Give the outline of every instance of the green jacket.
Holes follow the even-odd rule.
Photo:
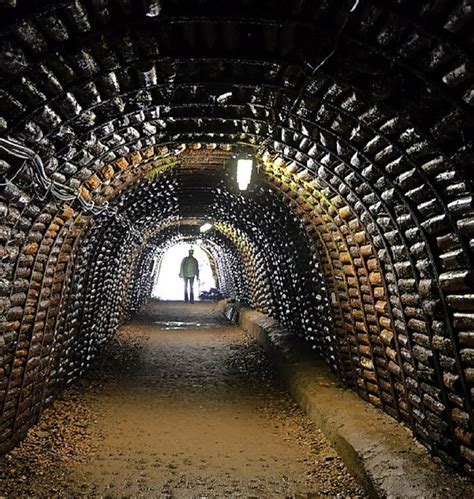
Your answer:
[[[199,269],[197,260],[192,256],[188,256],[183,259],[181,263],[180,272],[179,277],[199,277]]]

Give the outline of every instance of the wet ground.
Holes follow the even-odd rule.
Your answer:
[[[261,349],[236,326],[229,325],[215,305],[199,303],[193,305],[151,302],[133,322],[123,327],[103,356],[77,386],[66,391],[63,398],[46,411],[39,425],[32,430],[22,445],[4,458],[0,472],[0,495],[70,496],[131,497],[272,497],[363,496],[364,492],[354,481],[326,439],[306,416],[295,406],[279,383]]]

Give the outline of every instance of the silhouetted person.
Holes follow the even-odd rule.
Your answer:
[[[197,260],[193,256],[194,251],[191,248],[189,251],[189,255],[182,260],[180,270],[179,276],[184,279],[184,301],[188,303],[188,285],[189,287],[189,294],[190,302],[194,304],[194,295],[193,290],[194,280],[196,276],[199,280],[199,268]]]

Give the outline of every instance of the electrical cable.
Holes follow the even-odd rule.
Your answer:
[[[12,178],[5,183],[0,184],[0,186],[4,186],[12,182],[21,172],[27,165],[35,186],[40,188],[41,192],[34,190],[38,198],[43,202],[49,194],[55,199],[61,202],[71,202],[78,201],[83,210],[95,216],[104,214],[114,218],[120,223],[129,229],[137,238],[142,239],[142,235],[133,225],[130,219],[123,214],[119,214],[116,208],[110,208],[108,201],[100,206],[86,200],[74,189],[49,178],[42,161],[39,155],[27,147],[12,139],[0,138],[0,149],[10,155],[24,160],[24,162]]]
[[[359,0],[355,0],[352,6],[349,10],[344,20],[336,34],[335,41],[334,45],[332,49],[323,59],[317,66],[312,69],[310,76],[310,82],[320,68],[325,65],[330,58],[336,53],[342,33],[346,26],[348,22],[350,16],[357,8],[359,4]],[[301,88],[296,98],[293,102],[283,121],[285,121],[294,110],[301,100],[304,93],[307,89],[309,85],[309,82]]]
[[[4,187],[10,184],[13,184],[13,182],[16,178],[23,170],[26,165],[27,165],[27,161],[25,160],[15,174],[5,182],[0,183],[0,187]]]
[[[334,46],[331,50],[311,71],[308,83],[303,85],[288,110],[279,121],[281,123],[285,123],[293,112],[300,102],[304,94],[308,88],[317,72],[318,71],[331,59],[338,49],[340,38],[347,24],[351,14],[359,7],[360,0],[354,0],[353,4],[348,10],[344,20],[336,34]],[[262,142],[259,148],[261,152],[265,148],[267,143],[272,139],[269,133],[266,138]]]

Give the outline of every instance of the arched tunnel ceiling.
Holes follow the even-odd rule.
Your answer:
[[[89,360],[122,321],[148,298],[153,257],[181,232],[192,234],[197,221],[212,219],[215,228],[204,236],[216,260],[220,283],[225,294],[269,313],[296,332],[302,334],[361,396],[409,426],[420,441],[439,457],[472,473],[474,464],[472,402],[474,383],[473,199],[472,194],[474,6],[467,0],[410,1],[406,0],[262,2],[258,1],[216,2],[101,0],[47,1],[3,0],[0,20],[0,168],[6,182],[2,196],[2,258],[6,277],[2,282],[5,390],[0,447],[5,450],[20,438],[45,404],[87,367]],[[258,165],[253,191],[241,196],[234,183],[232,156],[251,153]]]

